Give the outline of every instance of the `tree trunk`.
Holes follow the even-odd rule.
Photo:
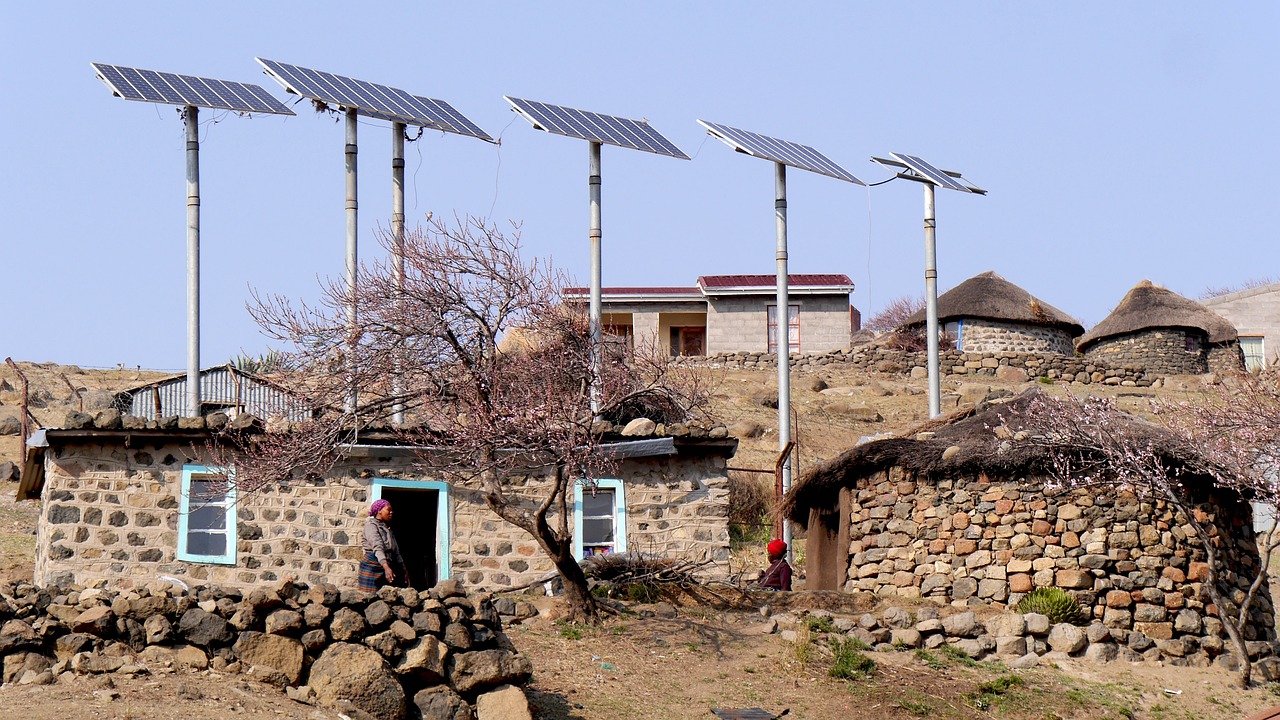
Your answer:
[[[596,599],[591,594],[584,571],[577,561],[568,553],[564,553],[562,557],[553,557],[554,564],[561,577],[564,587],[564,599],[569,622],[577,623],[596,623],[600,619]]]
[[[1244,637],[1237,626],[1238,618],[1248,618],[1248,607],[1238,608],[1236,612],[1236,617],[1232,617],[1226,599],[1217,589],[1217,573],[1211,563],[1209,574],[1205,581],[1205,588],[1210,598],[1218,609],[1219,617],[1226,632],[1240,658],[1241,664],[1237,682],[1242,689],[1248,689],[1251,684],[1251,676],[1252,666]],[[1242,627],[1247,620],[1239,622]]]

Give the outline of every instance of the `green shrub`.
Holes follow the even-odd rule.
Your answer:
[[[841,679],[855,679],[869,675],[875,670],[876,662],[858,650],[850,640],[839,641],[833,639],[832,646],[835,660],[829,672],[830,677]]]
[[[833,633],[836,629],[832,617],[828,616],[811,616],[806,617],[803,622],[806,627],[812,632],[821,633]]]
[[[1045,615],[1054,623],[1067,623],[1079,625],[1085,624],[1086,620],[1084,613],[1077,600],[1065,591],[1057,588],[1036,588],[1022,598],[1016,606],[1016,611],[1020,613],[1037,613]]]

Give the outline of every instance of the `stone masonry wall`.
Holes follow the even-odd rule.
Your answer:
[[[1151,386],[1161,376],[1140,369],[1128,367],[1110,367],[1082,356],[1004,352],[965,352],[954,350],[944,350],[939,353],[941,373],[945,376],[994,376],[1011,370],[1013,376],[1024,379],[1040,377],[1082,384],[1102,384],[1127,386]],[[798,371],[815,371],[827,365],[848,365],[865,371],[926,377],[927,373],[927,354],[923,352],[910,352],[882,346],[864,345],[824,354],[792,356],[791,366]],[[706,358],[686,358],[681,361],[717,368],[750,369],[776,367],[776,355],[769,353],[742,353],[719,354]]]
[[[962,350],[969,353],[982,352],[1008,352],[1026,354],[1055,354],[1069,356],[1074,354],[1073,338],[1067,331],[1060,328],[1017,324],[974,318],[965,318],[960,340]]]
[[[424,479],[403,458],[338,466],[319,484],[298,483],[241,494],[237,507],[237,548],[235,565],[193,563],[176,560],[182,465],[197,462],[192,447],[175,444],[129,449],[108,445],[69,446],[47,457],[34,576],[38,583],[83,582],[114,577],[126,587],[146,584],[162,573],[192,584],[214,583],[231,587],[247,587],[289,578],[309,583],[331,582],[354,587],[371,486],[374,479]],[[727,476],[724,457],[626,460],[620,471],[627,508],[629,549],[714,561],[723,572],[728,555]],[[490,589],[522,584],[542,578],[553,569],[531,536],[494,516],[476,491],[454,486],[449,490],[451,573],[477,588]],[[536,497],[546,481],[526,477],[527,497]]]
[[[1203,552],[1192,544],[1188,520],[1161,503],[1141,502],[1132,497],[1080,490],[1062,497],[1044,497],[1019,482],[990,482],[983,478],[916,482],[897,468],[862,482],[852,493],[850,563],[845,591],[861,590],[889,596],[934,598],[955,605],[1011,606],[1035,587],[1060,587],[1075,596],[1092,619],[1100,621],[1119,643],[1132,631],[1156,640],[1182,639],[1193,650],[1204,643],[1221,651],[1221,641],[1205,640],[1221,636],[1221,622],[1202,585],[1208,575]],[[1237,503],[1225,508],[1205,502],[1196,509],[1198,521],[1214,525],[1237,570],[1221,582],[1228,595],[1239,602],[1257,559],[1246,506]],[[1268,597],[1258,598],[1246,634],[1247,640],[1268,641],[1275,639],[1273,611]]]
[[[1190,331],[1177,328],[1161,328],[1126,334],[1101,340],[1089,347],[1084,353],[1087,358],[1108,365],[1140,368],[1151,373],[1161,375],[1202,374],[1208,371],[1206,339],[1202,331]]]

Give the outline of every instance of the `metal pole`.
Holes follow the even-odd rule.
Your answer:
[[[791,398],[790,389],[789,314],[787,232],[786,166],[776,162],[775,184],[776,250],[777,275],[776,348],[778,380],[779,451],[787,451],[791,442],[790,411]],[[793,464],[789,453],[782,466],[782,489],[784,495],[791,490]],[[790,523],[784,521],[782,539],[787,545],[789,557],[794,557],[792,547],[792,535]]]
[[[590,308],[589,312],[590,324],[592,385],[590,389],[592,413],[599,413],[601,401],[599,380],[602,367],[602,270],[601,247],[602,241],[601,218],[601,144],[597,142],[589,142],[589,175],[590,221],[589,235],[590,247]]]
[[[347,348],[348,381],[349,385],[345,410],[349,413],[354,413],[357,401],[357,394],[354,375],[354,346],[357,321],[356,308],[356,281],[358,257],[357,252],[358,207],[357,198],[357,113],[352,110],[346,113],[345,124],[345,202],[346,224],[346,248],[347,312],[348,329]]]
[[[186,106],[184,115],[186,136],[187,236],[187,388],[186,417],[196,417],[200,415],[201,403],[200,373],[200,295],[199,282],[200,260],[200,210],[198,110],[195,106]]]
[[[940,403],[940,371],[937,291],[936,248],[936,230],[934,200],[935,189],[932,183],[924,183],[925,274],[927,351],[929,395],[929,418],[935,418],[941,416]]]
[[[404,184],[405,180],[404,145],[406,125],[395,121],[392,126],[392,230],[395,253],[394,271],[398,296],[397,303],[402,305],[405,279],[405,261],[404,257],[405,237]],[[393,406],[393,422],[398,425],[404,423],[404,404],[401,398],[404,391],[402,346],[396,348],[394,359],[394,374],[392,380],[392,392],[397,398]]]

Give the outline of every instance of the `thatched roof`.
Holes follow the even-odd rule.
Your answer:
[[[1129,291],[1109,316],[1078,340],[1077,349],[1081,351],[1100,340],[1124,334],[1158,328],[1180,328],[1197,329],[1207,333],[1209,343],[1222,343],[1234,341],[1238,338],[1236,329],[1229,321],[1197,302],[1190,300],[1167,289],[1155,285],[1148,280],[1143,280]]]
[[[897,467],[920,479],[987,476],[995,482],[1045,476],[1049,463],[1047,451],[1039,446],[1011,441],[1005,431],[1035,430],[1026,426],[1025,408],[1043,392],[1033,388],[1010,400],[976,411],[962,411],[941,422],[933,420],[900,436],[873,441],[851,448],[836,458],[822,464],[802,477],[783,500],[780,512],[795,522],[807,525],[812,507],[835,507],[840,488],[856,487],[861,480]],[[1186,465],[1199,465],[1188,448],[1167,431],[1133,415],[1134,427],[1153,442],[1169,460]],[[931,438],[920,440],[914,439],[923,429],[934,433]],[[943,453],[953,446],[958,449],[944,460]]]
[[[991,270],[970,278],[938,297],[938,315],[941,323],[950,319],[977,318],[1014,323],[1059,327],[1075,337],[1083,333],[1082,325],[1064,312],[1044,302]],[[908,318],[902,327],[920,325],[926,322],[926,311],[922,309]]]

